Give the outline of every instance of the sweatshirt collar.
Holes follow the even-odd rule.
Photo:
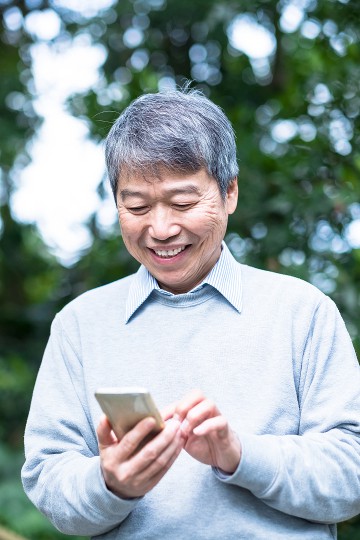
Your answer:
[[[221,254],[217,262],[210,272],[200,285],[194,288],[190,293],[197,291],[206,285],[210,285],[214,288],[240,313],[242,309],[242,289],[241,266],[234,258],[223,241]],[[142,264],[136,274],[134,274],[132,282],[130,286],[126,304],[125,317],[125,323],[128,323],[132,316],[148,298],[153,290],[158,290],[163,294],[169,296],[173,296],[173,294],[160,288],[156,280]]]

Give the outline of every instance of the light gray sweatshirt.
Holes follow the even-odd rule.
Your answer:
[[[336,538],[336,522],[350,518],[360,512],[360,370],[349,336],[334,303],[311,285],[296,279],[254,269],[237,263],[225,248],[221,257],[227,271],[191,293],[174,296],[155,290],[145,292],[134,309],[134,299],[144,287],[144,268],[132,276],[84,294],[64,308],[55,319],[36,384],[25,436],[26,462],[22,471],[24,487],[31,500],[62,532],[107,539],[174,539],[235,540],[287,539],[315,540]],[[184,451],[159,484],[142,499],[122,500],[107,490],[100,470],[96,429],[101,413],[94,396],[96,387],[120,385],[148,387],[160,409],[197,387],[214,401],[239,436],[244,451],[240,464],[234,475],[226,476],[194,460]]]

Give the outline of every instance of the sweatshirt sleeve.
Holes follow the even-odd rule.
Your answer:
[[[242,456],[239,466],[233,475],[226,475],[215,469],[215,473],[221,481],[248,489],[258,498],[270,506],[285,513],[315,522],[334,523],[348,519],[360,513],[360,369],[351,341],[342,319],[334,303],[326,296],[315,311],[304,349],[299,390],[299,427],[297,435],[255,434],[238,433],[242,446]]]
[[[116,496],[107,489],[101,471],[96,434],[90,418],[85,392],[85,386],[80,359],[63,331],[58,316],[54,320],[50,337],[39,372],[35,386],[25,433],[25,463],[22,470],[22,480],[25,491],[37,508],[61,531],[67,534],[88,535],[97,535],[108,531],[120,524],[136,505],[139,499],[123,500]]]

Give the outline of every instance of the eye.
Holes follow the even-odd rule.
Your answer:
[[[175,209],[182,211],[189,209],[193,207],[195,203],[185,203],[179,204],[181,203],[177,203],[172,205]]]
[[[144,214],[148,211],[149,207],[147,206],[140,206],[136,207],[131,207],[127,208],[127,210],[134,214],[139,215],[140,213],[140,215]]]

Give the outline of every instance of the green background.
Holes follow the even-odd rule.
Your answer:
[[[239,183],[240,193],[238,210],[231,220],[227,241],[238,260],[263,268],[300,277],[313,283],[334,299],[343,315],[358,354],[360,350],[360,248],[349,245],[346,233],[349,222],[360,217],[360,138],[359,123],[360,101],[360,6],[358,1],[306,0],[295,2],[304,17],[302,23],[293,31],[287,31],[282,18],[290,1],[152,0],[120,1],[90,17],[63,7],[57,2],[0,0],[2,20],[0,46],[0,410],[0,523],[30,539],[39,540],[64,538],[35,510],[22,492],[19,473],[23,458],[23,431],[35,378],[53,316],[65,303],[85,290],[119,278],[136,270],[137,265],[126,252],[116,228],[100,229],[96,213],[86,222],[93,239],[91,247],[81,253],[78,262],[69,267],[62,266],[44,243],[35,225],[17,223],[12,214],[11,197],[16,187],[16,177],[29,160],[27,145],[42,124],[33,107],[35,96],[32,85],[31,46],[37,39],[27,33],[23,25],[11,30],[5,23],[12,9],[25,20],[30,11],[50,9],[56,11],[62,22],[61,32],[50,45],[60,51],[62,43],[82,34],[90,36],[91,42],[106,47],[106,60],[101,69],[100,82],[84,94],[69,97],[68,108],[72,114],[85,120],[95,141],[102,141],[115,117],[133,98],[146,91],[156,91],[166,77],[181,85],[188,78],[226,111],[236,131],[240,166]],[[253,59],[233,48],[229,42],[228,30],[234,18],[246,12],[252,21],[267,28],[277,45],[269,61],[269,70],[262,71]],[[360,540],[360,520],[356,518],[339,526],[339,539]],[[275,126],[288,119],[295,131],[288,140],[280,141]],[[141,43],[131,47],[123,35],[130,27],[142,32]],[[99,182],[98,193],[104,197],[104,183]],[[21,96],[20,107],[14,96]]]

